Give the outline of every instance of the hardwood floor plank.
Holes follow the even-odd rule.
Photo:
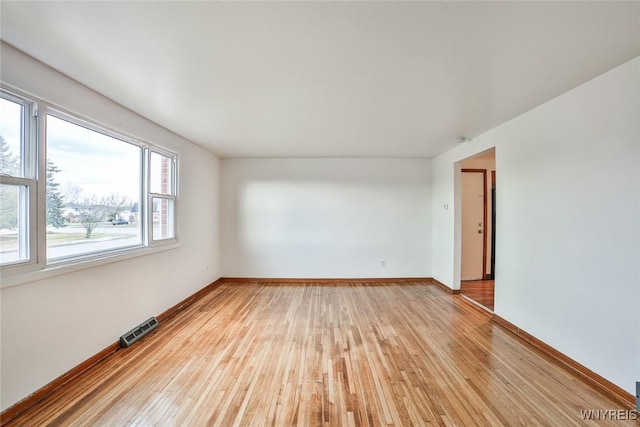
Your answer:
[[[461,281],[461,286],[460,293],[466,296],[492,311],[494,310],[494,299],[495,289],[494,280],[471,280],[467,281]]]
[[[249,426],[477,425],[482,426],[587,425],[580,417],[580,409],[624,409],[552,360],[491,321],[490,314],[474,308],[426,281],[422,283],[390,282],[259,282],[253,283],[222,283],[161,325],[158,329],[130,348],[118,351],[8,424],[12,426],[58,425],[71,426],[116,425]],[[639,421],[599,421],[599,425],[640,425]]]

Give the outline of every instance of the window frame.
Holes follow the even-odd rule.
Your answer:
[[[25,115],[30,117],[23,125],[26,142],[21,142],[21,155],[30,156],[28,162],[21,162],[21,172],[24,177],[15,177],[0,174],[0,183],[11,185],[25,185],[27,192],[29,259],[0,265],[0,288],[10,287],[23,283],[94,266],[179,247],[177,210],[178,172],[179,157],[175,152],[132,135],[38,98],[0,81],[0,96],[14,102],[19,101],[25,108]],[[140,180],[139,211],[141,240],[140,244],[51,259],[47,259],[46,210],[47,119],[49,115],[140,148]],[[172,199],[174,207],[172,221],[173,237],[154,241],[152,231],[153,212],[151,202],[153,197],[159,197],[150,191],[150,156],[152,152],[171,158],[172,164],[172,195],[160,195]]]

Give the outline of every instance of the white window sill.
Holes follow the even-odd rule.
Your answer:
[[[31,266],[19,271],[10,271],[14,268],[3,267],[0,272],[0,288],[3,289],[12,287],[27,283],[45,279],[86,269],[117,262],[129,259],[153,254],[169,250],[175,249],[180,247],[179,242],[173,241],[174,242],[164,244],[156,245],[152,247],[142,247],[125,250],[119,252],[104,254],[100,254],[90,257],[72,260],[64,260],[52,263],[41,269]]]

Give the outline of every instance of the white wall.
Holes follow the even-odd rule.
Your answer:
[[[181,138],[129,111],[2,43],[2,80],[71,110],[143,139],[177,151],[180,160],[178,225],[180,240],[179,248],[2,289],[0,293],[1,303],[1,408],[5,409],[118,340],[120,335],[151,316],[157,315],[220,277],[219,216],[220,162],[216,157]]]
[[[223,164],[223,276],[256,277],[305,278],[423,277],[431,274],[431,231],[430,159],[224,159]],[[386,260],[386,267],[381,266],[381,260]]]
[[[434,159],[433,166],[434,243],[433,276],[453,288],[459,287],[459,236],[454,221],[457,211],[451,208],[457,197],[454,176],[455,162],[495,145],[498,188],[497,197],[497,249],[495,312],[502,317],[628,391],[633,393],[635,381],[640,379],[640,152],[640,57],[601,76]],[[443,203],[449,203],[449,211],[442,209]]]

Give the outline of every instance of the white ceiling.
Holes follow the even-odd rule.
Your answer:
[[[1,36],[6,42],[153,121],[223,157],[432,157],[453,147],[455,138],[462,135],[472,138],[640,54],[640,3],[636,2],[305,2],[15,2],[1,1]]]

